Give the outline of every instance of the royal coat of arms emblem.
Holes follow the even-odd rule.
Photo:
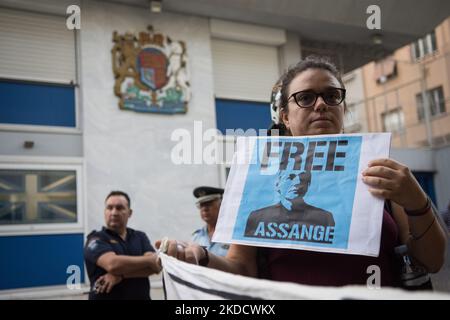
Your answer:
[[[115,78],[114,93],[120,99],[118,108],[142,112],[148,112],[172,114],[179,113],[186,113],[191,94],[187,66],[186,44],[182,41],[172,41],[169,37],[153,32],[153,28],[149,25],[148,32],[141,32],[137,35],[128,32],[122,35],[113,32],[112,65]]]

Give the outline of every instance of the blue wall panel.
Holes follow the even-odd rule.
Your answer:
[[[40,125],[49,126],[53,126],[76,127],[75,97],[74,86],[44,84],[23,82],[5,81],[0,81],[0,123],[9,124]]]
[[[0,237],[0,255],[1,259],[0,268],[0,290],[7,289],[66,284],[67,279],[70,275],[66,273],[68,265],[79,265],[81,272],[81,282],[84,282],[83,238],[83,234],[63,234],[61,235],[16,236],[6,236]]]
[[[226,133],[226,129],[242,129],[244,130],[253,129],[257,130],[262,129],[268,129],[271,123],[270,107],[269,103],[265,103],[241,101],[218,99],[215,100],[216,110],[217,128],[225,135]]]

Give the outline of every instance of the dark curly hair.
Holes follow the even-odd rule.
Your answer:
[[[295,65],[289,68],[279,79],[276,83],[274,90],[277,88],[281,91],[280,101],[277,103],[280,109],[279,112],[287,112],[288,98],[288,88],[293,79],[299,74],[309,69],[319,69],[328,71],[336,78],[343,88],[346,88],[343,82],[339,71],[335,64],[331,62],[329,58],[320,56],[311,55],[300,61]],[[280,136],[291,135],[289,131],[281,121],[279,124],[273,124],[269,131],[273,135],[271,130],[278,130]],[[344,111],[346,108],[345,101],[344,103]]]

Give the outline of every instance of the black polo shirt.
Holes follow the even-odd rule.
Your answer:
[[[96,281],[99,277],[107,273],[104,269],[100,267],[96,264],[99,257],[108,252],[114,252],[118,255],[141,256],[147,252],[156,252],[150,243],[149,239],[144,232],[138,231],[127,227],[127,233],[125,241],[115,232],[104,227],[99,231],[93,231],[88,235],[86,244],[84,250],[84,257],[89,278],[91,285],[91,289],[89,295],[89,300],[109,300],[113,299],[124,300],[130,299],[137,300],[150,300],[150,284],[148,278],[138,278],[124,279],[112,289],[110,293],[97,294],[93,289]]]

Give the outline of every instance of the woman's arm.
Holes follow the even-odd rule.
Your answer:
[[[209,261],[207,267],[212,268],[231,273],[243,275],[245,276],[256,277],[258,273],[257,262],[257,247],[232,244],[226,257],[221,257],[208,252]],[[168,240],[167,249],[167,254],[183,261],[194,264],[199,264],[199,262],[206,257],[205,249],[194,243],[188,243],[188,244],[174,240]],[[155,244],[158,249],[161,245],[161,240],[157,240]]]
[[[418,210],[426,207],[428,198],[410,171],[409,168],[391,159],[378,159],[369,163],[369,168],[363,172],[363,181],[370,186],[369,191],[374,195],[386,199],[391,200],[394,219],[395,219],[400,231],[400,238],[403,243],[408,245],[410,255],[416,262],[422,265],[430,272],[438,272],[444,262],[446,243],[446,237],[444,231],[438,222],[431,209],[423,215],[417,216],[408,216],[405,210],[409,211]]]
[[[257,247],[234,244],[233,243],[230,247],[226,257],[219,257],[214,255],[210,255],[210,261],[208,267],[236,274],[252,277],[258,277],[257,256]]]
[[[416,263],[424,266],[429,272],[433,273],[438,272],[444,263],[446,243],[446,237],[440,225],[436,219],[432,210],[420,217],[408,217],[401,206],[392,202],[393,206],[392,206],[394,217],[399,227],[401,242],[408,245],[409,253]]]

